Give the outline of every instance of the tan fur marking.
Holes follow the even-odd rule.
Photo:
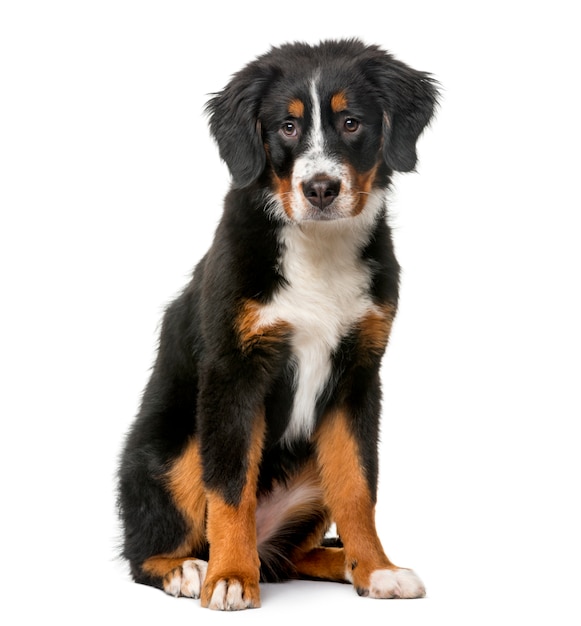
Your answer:
[[[348,416],[339,409],[327,415],[315,436],[317,458],[320,465],[321,477],[327,502],[343,543],[345,551],[346,567],[352,570],[353,583],[358,589],[368,589],[371,573],[378,569],[395,567],[385,555],[375,528],[375,508],[360,460],[358,445],[348,427]]]
[[[253,607],[260,607],[259,574],[260,564],[256,544],[256,490],[265,429],[264,412],[257,417],[248,456],[248,470],[240,504],[236,507],[226,503],[220,493],[208,492],[208,512],[207,535],[210,546],[210,556],[208,570],[201,596],[202,607],[209,606],[216,583],[221,580],[229,581],[234,580],[239,582],[243,590],[243,597],[249,601]]]
[[[206,504],[206,497],[202,479],[202,470],[198,442],[192,439],[181,455],[175,462],[166,476],[167,487],[172,495],[175,505],[182,514],[188,525],[188,530],[183,543],[175,550],[169,553],[157,555],[146,560],[142,566],[143,571],[151,576],[161,578],[164,583],[184,561],[197,557],[198,550],[205,548],[206,538],[205,526]]]
[[[281,178],[272,170],[272,188],[282,205],[283,209],[287,216],[291,219],[293,218],[293,213],[290,200],[292,195],[292,181],[291,176]],[[265,151],[269,162],[271,161],[270,148],[267,143],[265,145]]]
[[[283,209],[288,217],[291,219],[293,218],[293,213],[290,200],[292,193],[292,181],[290,177],[284,178],[280,178],[275,174],[273,172],[273,186],[275,193],[282,204]]]
[[[196,440],[191,440],[182,454],[173,465],[167,476],[168,486],[177,507],[190,525],[189,533],[184,546],[177,550],[177,554],[195,554],[196,549],[205,543],[206,496],[202,478],[202,467],[198,444]]]
[[[334,94],[331,99],[331,108],[334,113],[339,113],[346,110],[348,107],[348,101],[346,95],[344,91],[341,91]]]
[[[359,334],[359,342],[362,354],[371,353],[375,356],[381,356],[387,345],[396,311],[396,307],[393,304],[387,303],[369,312],[360,321],[358,326]]]
[[[353,216],[357,216],[363,211],[370,193],[372,191],[378,168],[377,163],[371,170],[362,173],[358,172],[351,168],[351,173],[352,187],[357,197],[353,212]]]
[[[289,115],[295,118],[302,118],[304,115],[304,111],[305,107],[303,102],[300,99],[296,98],[289,103],[288,110]]]
[[[260,324],[260,303],[254,300],[248,299],[242,302],[236,322],[238,335],[243,352],[249,352],[257,347],[264,348],[275,347],[289,337],[290,325],[284,322],[267,325]]]
[[[345,553],[343,548],[332,548],[318,547],[307,552],[293,562],[299,577],[313,578],[332,581],[346,581],[345,570],[346,572],[345,557]]]

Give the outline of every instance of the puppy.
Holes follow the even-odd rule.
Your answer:
[[[380,365],[398,304],[399,270],[386,217],[385,193],[394,171],[409,172],[416,164],[416,141],[432,117],[437,98],[436,82],[426,73],[415,71],[382,50],[354,39],[310,45],[298,43],[274,48],[245,67],[208,104],[211,131],[233,178],[213,244],[196,268],[191,282],[165,312],[156,360],[137,417],[126,440],[119,471],[119,508],[124,531],[124,553],[135,581],[159,587],[171,595],[201,598],[202,606],[226,611],[260,606],[259,582],[300,577],[352,583],[359,595],[377,598],[415,598],[425,596],[424,586],[414,571],[397,567],[387,558],[375,529],[380,405]],[[332,522],[336,524],[338,538],[325,539]]]

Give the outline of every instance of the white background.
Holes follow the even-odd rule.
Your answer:
[[[0,619],[7,624],[39,624],[54,619],[63,624],[255,623],[322,619],[337,623],[436,624],[580,624],[579,527],[580,322],[579,181],[580,158],[579,33],[572,2],[340,2],[163,2],[32,2],[7,0],[0,5],[1,412],[2,550]],[[274,43],[354,35],[383,46],[414,67],[432,72],[444,86],[439,116],[420,142],[418,173],[397,176],[391,202],[396,245],[403,272],[401,307],[383,372],[385,391],[378,524],[387,552],[396,563],[415,568],[427,584],[428,598],[420,601],[373,601],[359,598],[350,586],[305,581],[263,586],[263,609],[228,617],[202,610],[196,600],[175,600],[158,591],[130,583],[124,565],[116,560],[114,477],[118,454],[147,378],[163,308],[181,288],[211,241],[229,176],[207,131],[203,108],[208,94],[222,88],[232,73]]]

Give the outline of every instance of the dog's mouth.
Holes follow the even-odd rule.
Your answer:
[[[284,178],[275,177],[274,196],[277,200],[276,205],[278,214],[295,223],[307,222],[325,222],[353,218],[363,212],[372,188],[373,175],[356,175],[347,168],[337,176],[324,173],[319,173],[308,178],[291,176]]]
[[[319,210],[315,208],[307,208],[301,217],[300,221],[331,221],[343,219],[348,219],[352,215],[347,215],[342,211],[332,206],[329,206],[323,210]]]

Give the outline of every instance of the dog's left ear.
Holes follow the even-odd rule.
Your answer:
[[[220,156],[226,163],[232,176],[233,186],[239,188],[248,186],[263,173],[266,162],[266,158],[258,112],[260,103],[277,70],[254,61],[235,75],[221,93],[216,94],[208,101],[206,109],[210,116],[210,130],[218,145]]]
[[[388,166],[394,170],[405,172],[413,170],[417,161],[416,142],[433,115],[437,103],[438,95],[437,82],[428,74],[413,69],[377,48],[373,48],[370,55],[364,62],[364,73],[375,88],[384,111],[383,124],[383,148],[384,158]]]

